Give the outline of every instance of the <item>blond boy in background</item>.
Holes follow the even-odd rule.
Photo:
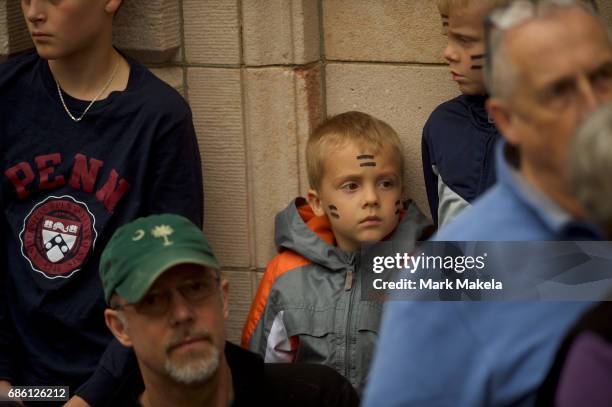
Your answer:
[[[486,57],[484,36],[486,15],[494,8],[508,3],[508,0],[438,0],[438,7],[442,17],[443,31],[449,40],[443,54],[449,66],[451,78],[457,85],[461,95],[443,103],[434,110],[427,121],[423,130],[422,143],[422,154],[423,168],[428,200],[433,220],[437,227],[443,226],[495,183],[494,147],[501,135],[487,114],[485,103],[488,97],[485,87],[483,69]]]

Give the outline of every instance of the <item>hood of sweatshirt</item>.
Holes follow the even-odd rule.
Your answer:
[[[346,270],[346,265],[354,263],[357,252],[346,252],[335,245],[335,240],[331,225],[327,216],[316,216],[307,202],[304,198],[297,198],[285,209],[278,213],[275,219],[275,241],[279,252],[288,249],[297,253],[314,263],[319,264],[333,270]],[[425,237],[424,233],[430,231],[431,223],[420,211],[413,201],[408,201],[401,215],[401,219],[395,230],[385,240],[396,242],[406,241],[408,243],[412,243]]]

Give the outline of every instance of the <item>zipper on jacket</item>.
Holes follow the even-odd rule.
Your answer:
[[[347,280],[345,283],[345,290],[350,291],[349,296],[348,308],[346,325],[346,329],[345,366],[345,377],[351,382],[351,374],[350,376],[351,368],[351,342],[352,334],[351,330],[352,312],[353,298],[356,290],[352,290],[352,283],[354,271],[359,267],[359,257],[360,253],[356,253],[352,268],[347,271]],[[350,285],[347,285],[350,274]]]
[[[353,282],[353,270],[351,269],[349,269],[346,274],[345,283],[345,291],[347,291],[351,290]]]

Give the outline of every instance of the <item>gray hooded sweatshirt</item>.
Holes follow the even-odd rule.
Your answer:
[[[361,274],[368,271],[359,269],[359,252],[346,252],[334,245],[333,233],[326,217],[316,217],[304,199],[299,197],[275,217],[275,240],[280,253],[268,265],[254,301],[243,334],[243,346],[263,356],[266,362],[299,362],[324,364],[333,368],[346,377],[359,392],[364,388],[378,333],[383,304],[379,301],[361,299]],[[409,252],[413,249],[417,241],[431,225],[430,221],[422,214],[414,203],[410,201],[398,226],[388,240],[399,243]]]

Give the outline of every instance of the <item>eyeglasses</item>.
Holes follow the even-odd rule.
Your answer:
[[[172,296],[172,289],[160,291],[149,291],[138,303],[118,304],[111,308],[115,310],[122,310],[127,307],[133,307],[140,314],[151,316],[159,316],[164,314],[168,311]],[[201,303],[211,298],[218,292],[219,282],[219,276],[188,280],[175,288],[185,300],[192,304],[196,304]]]
[[[501,34],[505,31],[526,22],[531,19],[535,18],[552,8],[579,7],[595,15],[598,15],[598,8],[595,0],[516,0],[510,2],[507,6],[495,9],[485,18],[485,40],[487,61],[485,65],[485,74],[487,78],[491,78],[493,69],[494,58],[493,56],[497,49],[501,40]]]

